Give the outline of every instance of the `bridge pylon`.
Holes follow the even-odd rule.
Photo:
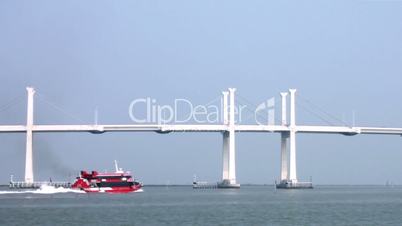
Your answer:
[[[27,103],[27,113],[26,134],[26,150],[25,171],[25,183],[33,183],[34,181],[33,168],[33,152],[32,148],[33,140],[33,122],[34,96],[35,92],[34,88],[30,87],[27,87],[28,100]]]
[[[289,129],[289,131],[281,132],[281,162],[280,183],[275,185],[278,188],[290,189],[309,188],[313,187],[311,182],[299,182],[297,178],[296,157],[296,135],[297,131],[296,122],[296,89],[289,89],[289,93],[281,93],[282,105],[282,126],[287,126]],[[287,121],[287,97],[290,93],[290,121],[288,125]]]
[[[236,183],[236,172],[235,149],[235,93],[236,89],[233,88],[229,88],[229,92],[223,92],[223,123],[227,126],[227,130],[223,132],[223,166],[222,181],[218,184],[218,188],[240,188],[240,184]],[[229,96],[229,106],[228,103],[228,94]]]

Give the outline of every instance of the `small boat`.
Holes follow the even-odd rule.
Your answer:
[[[93,171],[90,173],[86,171],[81,171],[79,176],[70,188],[79,189],[89,193],[97,192],[116,193],[126,193],[140,191],[142,187],[142,183],[135,181],[130,172],[123,172],[122,168],[118,168],[117,161],[115,161],[115,172],[111,173],[100,173],[96,171]]]
[[[192,187],[193,185],[193,189],[214,189],[218,188],[217,185],[218,184],[211,184],[207,182],[201,181],[197,181],[197,179],[196,175],[194,175],[193,182]]]

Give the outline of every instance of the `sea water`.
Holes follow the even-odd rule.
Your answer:
[[[139,193],[119,194],[96,194],[76,193],[63,190],[43,193],[28,191],[5,190],[0,192],[0,225],[168,225],[402,225],[402,187],[368,186],[318,186],[311,190],[276,190],[271,186],[245,186],[237,190],[194,190],[190,187],[144,187],[144,191]]]

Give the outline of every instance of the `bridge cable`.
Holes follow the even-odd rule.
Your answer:
[[[25,95],[19,95],[17,96],[5,104],[1,106],[0,107],[0,112],[6,111],[7,110],[14,106],[18,103],[21,102],[24,96]]]
[[[89,124],[80,118],[64,110],[63,109],[63,108],[52,102],[43,95],[43,94],[36,92],[37,94],[38,99],[42,101],[52,107],[70,118],[79,122],[83,124]]]
[[[206,103],[200,106],[209,107],[207,106],[212,106],[212,102],[213,103],[217,101],[222,101],[222,98],[224,98],[220,95],[218,96]],[[221,103],[219,103],[218,109],[222,108],[221,107]],[[221,115],[218,115],[218,119],[222,118],[221,117]]]
[[[246,118],[246,120],[251,118],[253,117],[255,118],[256,116],[261,118],[267,121],[269,121],[268,111],[265,108],[263,111],[268,114],[264,114],[260,112],[256,112],[251,110],[247,108],[245,108],[245,109],[254,114]],[[241,98],[239,98],[247,104],[253,106],[256,110],[258,106],[252,102],[241,96],[237,96]],[[281,123],[276,117],[274,118],[276,123],[281,124]],[[275,101],[274,107],[275,106],[277,101]],[[241,102],[239,101],[238,101],[239,103]]]
[[[206,103],[207,104],[201,105],[204,106],[209,106],[213,103],[219,100],[220,101],[221,101],[223,97],[219,95],[220,96],[218,96],[215,98]]]
[[[343,120],[326,111],[321,107],[314,103],[308,99],[300,95],[298,95],[298,97],[299,99],[313,107],[324,114],[328,117],[336,121],[341,123],[342,125],[347,126],[348,126],[348,123],[347,123]]]
[[[253,113],[253,116],[261,117],[265,120],[269,121],[268,110],[264,109],[263,111],[268,114],[263,114],[260,112],[256,112],[251,110],[247,108],[245,109],[248,110]],[[258,105],[253,103],[253,102],[248,100],[247,98],[243,97],[242,96],[237,94],[236,96],[239,97],[236,99],[239,99],[243,101],[247,104],[250,105],[256,109],[258,108]],[[277,117],[274,117],[274,122],[279,124],[280,126],[281,122]],[[275,107],[279,101],[276,97],[275,99],[274,106],[272,107],[276,108]],[[250,115],[249,117],[245,119],[248,119],[252,117]]]
[[[324,122],[331,126],[335,126],[334,124],[320,115],[310,110],[304,106],[296,102],[296,106],[300,107],[300,108],[309,113],[315,116]]]

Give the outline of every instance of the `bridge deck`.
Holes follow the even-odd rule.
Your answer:
[[[147,124],[138,124],[128,125],[121,124],[123,125],[33,125],[32,130],[34,132],[90,132],[94,133],[113,132],[144,132],[151,131],[163,133],[174,132],[221,132],[229,130],[229,126],[225,125],[210,125],[206,124],[202,125],[192,125],[188,124],[184,125],[169,125]],[[372,127],[357,127],[335,126],[306,126],[300,125],[293,128],[299,133],[317,133],[353,135],[362,134],[373,134],[396,135],[402,135],[402,128]],[[237,132],[286,132],[291,130],[291,128],[287,126],[267,125],[235,125],[234,128]],[[23,125],[0,125],[0,132],[6,133],[7,132],[26,132],[27,127]]]

